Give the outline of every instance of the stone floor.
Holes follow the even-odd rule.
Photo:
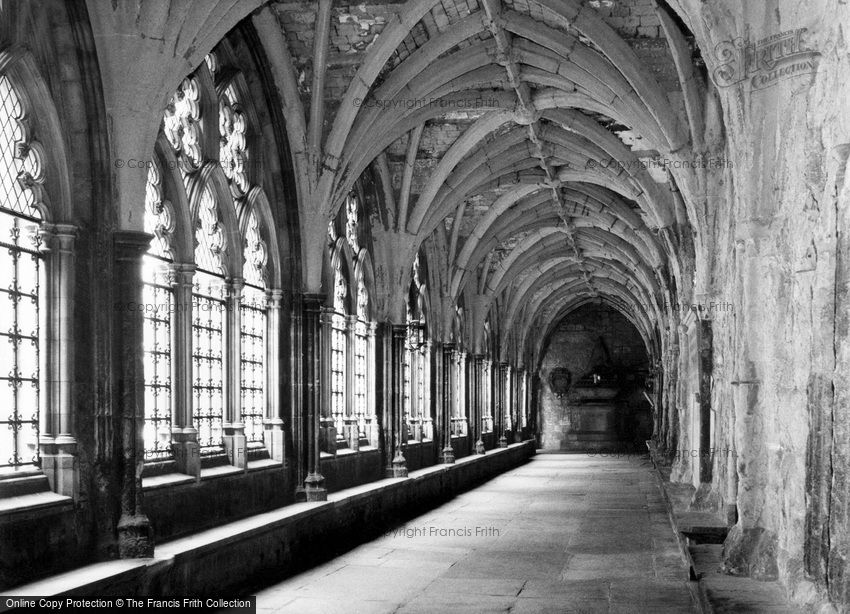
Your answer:
[[[680,613],[697,611],[685,567],[649,460],[641,457],[614,458],[567,454],[538,454],[529,464],[504,474],[397,528],[379,539],[363,545],[330,562],[258,592],[258,612],[311,613],[470,613],[474,612],[547,613]]]

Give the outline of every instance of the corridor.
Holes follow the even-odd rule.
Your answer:
[[[623,612],[681,613],[695,611],[685,568],[652,467],[646,457],[634,456],[619,459],[578,454],[538,454],[531,461],[488,482],[327,563],[257,593],[257,612],[305,613],[370,613],[509,612],[516,614]]]

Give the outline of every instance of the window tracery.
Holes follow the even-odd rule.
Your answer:
[[[197,77],[191,76],[183,80],[172,98],[169,102],[164,113],[163,127],[166,136],[175,151],[182,154],[180,158],[183,172],[190,172],[199,168],[202,161],[201,138],[201,120],[200,87]]]

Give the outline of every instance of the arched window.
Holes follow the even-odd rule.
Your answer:
[[[226,297],[226,271],[223,256],[226,244],[222,223],[219,218],[216,201],[211,189],[207,185],[201,195],[195,222],[195,263],[197,267],[193,282],[192,298],[193,374],[193,414],[202,456],[220,451],[223,444],[225,356],[224,340],[227,304]]]
[[[171,320],[174,309],[174,297],[170,281],[170,265],[173,261],[171,241],[175,225],[173,206],[162,197],[162,179],[159,162],[154,158],[149,167],[147,181],[144,218],[145,230],[154,236],[147,253],[143,259],[142,279],[143,283],[143,324],[145,388],[145,417],[144,436],[146,460],[162,460],[171,456],[172,397],[171,382],[172,343],[171,332]]]
[[[267,310],[266,294],[267,280],[267,246],[261,235],[259,223],[255,212],[251,211],[248,217],[244,240],[244,262],[243,271],[245,282],[240,306],[241,346],[241,405],[242,419],[245,426],[245,434],[249,443],[263,442],[263,421],[265,416],[266,356]]]
[[[329,223],[328,232],[326,281],[332,290],[322,314],[322,336],[327,358],[324,367],[326,376],[323,391],[328,401],[323,406],[322,448],[326,453],[334,453],[343,447],[356,452],[365,447],[378,445],[379,432],[375,412],[375,323],[371,320],[372,302],[369,289],[372,282],[371,256],[366,248],[369,243],[366,232],[359,223],[363,217],[360,198],[352,191],[346,198],[344,205],[336,219]]]
[[[456,347],[453,353],[453,363],[451,367],[454,371],[454,403],[452,407],[452,436],[459,437],[467,436],[468,430],[468,423],[466,411],[466,355],[462,348],[464,311],[462,306],[456,306],[452,327],[452,337]]]
[[[489,319],[484,323],[484,341],[487,358],[484,359],[482,366],[483,371],[481,384],[482,388],[480,396],[481,402],[481,425],[483,433],[489,433],[494,430],[493,409],[493,384],[494,380],[493,376],[494,364],[491,358],[492,347],[491,338],[491,329]]]
[[[354,388],[355,402],[354,409],[358,431],[358,437],[363,439],[368,437],[367,429],[369,417],[369,367],[370,363],[369,340],[369,298],[366,286],[362,277],[358,280],[357,293],[357,320],[355,324],[355,341],[354,345],[355,351],[355,377]]]
[[[417,441],[430,440],[433,436],[433,422],[431,414],[430,391],[430,346],[427,333],[426,310],[424,305],[425,295],[425,286],[422,279],[420,260],[418,254],[413,265],[412,276],[407,305],[407,337],[403,362],[404,392],[403,405],[409,441]]]
[[[281,299],[279,261],[272,211],[263,187],[262,168],[251,151],[259,133],[256,110],[244,77],[234,63],[232,50],[224,41],[194,73],[182,80],[164,111],[159,143],[172,158],[156,160],[149,179],[145,227],[156,237],[145,260],[145,302],[158,308],[145,310],[146,459],[166,459],[174,446],[190,446],[176,458],[179,470],[194,474],[201,467],[187,464],[199,444],[202,457],[226,453],[231,463],[242,467],[268,444],[278,459],[282,448],[267,428],[280,431],[278,393],[269,387],[278,385],[277,329],[269,323],[279,321]],[[162,172],[166,166],[171,174],[167,189],[176,191],[170,202],[162,198]],[[172,425],[181,431],[180,441],[171,441],[170,432]],[[182,350],[177,355],[166,341],[170,336]]]
[[[29,142],[25,122],[25,110],[21,98],[8,76],[0,75],[0,206],[0,471],[37,465],[39,461],[40,364],[42,345],[41,311],[43,266],[42,244],[39,228],[43,218],[37,204],[37,185],[43,181],[42,156],[38,144]]]

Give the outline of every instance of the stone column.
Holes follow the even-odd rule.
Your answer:
[[[175,307],[171,330],[172,354],[171,368],[172,396],[172,449],[178,472],[200,478],[200,447],[198,441],[198,432],[193,419],[193,383],[192,334],[193,278],[196,268],[194,264],[175,264],[171,265],[170,275]]]
[[[463,419],[463,431],[466,438],[466,453],[471,455],[474,451],[474,439],[472,411],[473,411],[470,394],[471,387],[470,380],[471,363],[466,352],[460,351],[457,356],[458,358],[458,376],[459,380],[458,385],[458,402],[462,407],[461,415]]]
[[[310,419],[306,410],[307,382],[304,374],[305,362],[303,349],[304,345],[304,324],[303,317],[304,311],[303,294],[292,294],[292,306],[290,324],[290,339],[289,358],[291,373],[289,396],[291,410],[291,448],[294,456],[293,481],[295,486],[294,499],[299,502],[306,500],[306,477],[308,473],[308,459],[311,452],[309,423]]]
[[[504,448],[508,446],[507,431],[509,424],[507,418],[511,409],[512,405],[508,396],[509,389],[508,382],[510,375],[510,370],[507,363],[499,362],[499,395],[498,393],[500,410],[499,414],[500,418],[500,429],[501,435],[498,442],[499,447]]]
[[[76,498],[79,491],[78,461],[71,386],[75,378],[73,366],[74,269],[74,245],[77,234],[77,227],[66,224],[42,224],[40,231],[46,256],[45,261],[45,303],[50,306],[45,318],[46,322],[43,338],[47,339],[46,346],[41,348],[41,361],[44,366],[45,391],[39,438],[40,453],[42,470],[47,477],[51,489],[58,494]]]
[[[442,346],[442,368],[443,414],[444,418],[443,427],[443,435],[442,462],[446,464],[454,464],[455,458],[452,442],[453,419],[456,413],[456,382],[455,353],[454,344],[447,343]]]
[[[266,290],[266,360],[265,377],[266,381],[265,398],[264,444],[272,459],[283,462],[285,458],[285,443],[280,399],[281,375],[280,369],[271,367],[280,365],[280,335],[282,290]]]
[[[307,425],[307,445],[308,449],[307,462],[307,476],[304,482],[304,493],[306,501],[327,501],[327,491],[324,485],[324,478],[321,473],[320,454],[320,431],[322,388],[322,365],[324,358],[320,318],[325,296],[320,294],[304,294],[303,299],[303,345],[302,350],[304,383],[305,381],[304,409]]]
[[[394,430],[393,445],[394,450],[391,466],[392,477],[407,477],[406,461],[403,451],[404,440],[403,391],[403,374],[404,346],[406,341],[407,329],[406,325],[392,325],[392,332],[392,410],[391,415],[395,426]]]
[[[113,331],[113,350],[118,418],[115,425],[119,442],[116,461],[121,462],[120,483],[120,516],[118,524],[118,550],[120,558],[143,558],[152,556],[154,547],[152,527],[142,510],[143,495],[141,477],[144,464],[143,443],[144,414],[143,331],[143,312],[137,309],[115,310],[115,323]],[[122,305],[141,305],[142,299],[141,263],[152,236],[144,232],[118,231],[113,234],[115,299]]]
[[[475,450],[475,454],[485,454],[486,450],[483,440],[483,431],[484,377],[484,360],[482,355],[477,354],[472,356],[472,380],[471,393],[472,407],[471,418],[474,424]]]

